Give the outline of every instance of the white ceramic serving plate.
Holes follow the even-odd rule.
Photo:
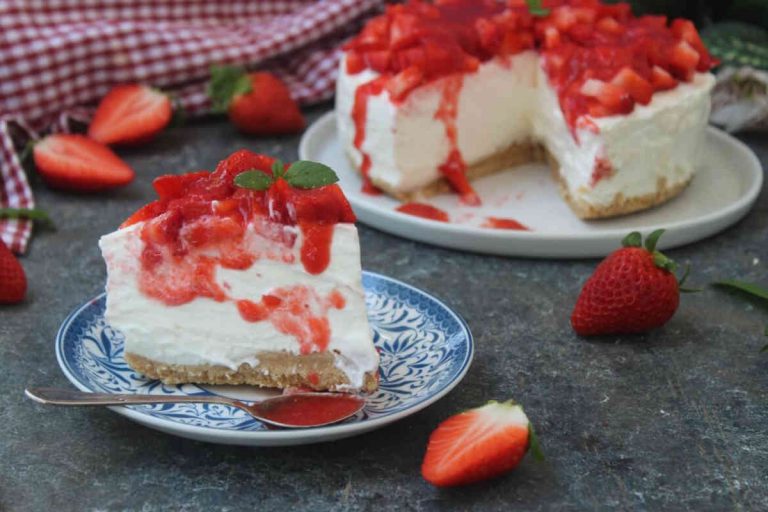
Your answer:
[[[361,192],[361,179],[344,154],[337,139],[334,112],[329,112],[316,121],[304,134],[299,149],[300,158],[325,163],[336,170],[345,193],[361,222],[395,235],[449,248],[500,255],[551,258],[603,257],[616,248],[629,231],[640,231],[645,235],[658,228],[668,229],[660,243],[660,248],[676,247],[708,237],[735,223],[749,211],[762,188],[763,174],[759,160],[746,145],[718,129],[709,128],[700,167],[692,183],[680,196],[657,208],[618,218],[598,221],[583,221],[576,217],[562,199],[546,165],[529,164],[472,182],[484,202],[481,207],[462,207],[454,194],[444,194],[426,201],[450,214],[452,223],[437,222],[397,212],[398,201],[385,195],[372,196]],[[529,227],[531,231],[498,230],[479,227],[485,218],[491,216],[514,219]]]

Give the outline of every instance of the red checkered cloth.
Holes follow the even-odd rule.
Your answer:
[[[238,64],[272,70],[286,82],[296,100],[304,104],[326,99],[333,95],[339,44],[359,29],[364,19],[381,8],[385,0],[230,0],[224,3],[207,0],[114,0],[95,2],[88,0],[2,0],[0,8],[0,207],[29,208],[35,206],[32,193],[16,152],[26,140],[48,130],[67,131],[69,118],[87,120],[91,112],[80,107],[95,104],[113,85],[140,81],[174,93],[187,114],[194,116],[209,112],[210,104],[204,92],[211,64]],[[0,220],[0,237],[15,253],[25,252],[31,231],[30,221]]]

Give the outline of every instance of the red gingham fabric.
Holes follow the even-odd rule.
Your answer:
[[[91,112],[81,107],[94,104],[115,84],[134,82],[146,83],[175,94],[184,110],[191,116],[208,113],[210,107],[205,91],[211,64],[238,64],[272,70],[286,82],[296,100],[305,104],[329,98],[333,94],[339,44],[359,29],[364,18],[380,9],[384,0],[231,0],[224,2],[209,0],[0,0],[0,203],[0,207],[34,207],[34,199],[16,152],[24,140],[46,131],[68,131],[69,119],[87,120]],[[0,221],[0,238],[15,252],[24,253],[31,233],[29,221]]]

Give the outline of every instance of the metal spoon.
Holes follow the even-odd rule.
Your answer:
[[[169,396],[126,394],[113,394],[82,392],[73,390],[41,387],[25,389],[25,395],[40,404],[75,406],[131,405],[140,404],[187,403],[210,403],[234,406],[245,411],[258,420],[270,425],[285,428],[305,428],[329,425],[353,416],[365,406],[365,399],[351,394],[310,392],[281,395],[250,404],[231,398],[213,395],[209,396]]]

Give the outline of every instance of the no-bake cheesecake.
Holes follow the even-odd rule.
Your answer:
[[[467,205],[481,202],[471,185],[472,179],[530,161],[549,160],[564,198],[579,217],[587,219],[621,215],[660,204],[681,192],[693,177],[708,118],[713,77],[709,72],[714,63],[691,21],[655,16],[634,16],[628,4],[603,4],[596,0],[545,0],[542,7],[515,0],[506,1],[442,0],[432,4],[416,1],[388,7],[385,14],[371,20],[346,47],[340,66],[336,99],[337,128],[342,146],[364,179],[364,190],[375,192],[378,188],[405,201],[453,189]]]
[[[269,157],[241,150],[220,163],[215,171],[163,176],[153,182],[159,199],[138,210],[116,231],[101,238],[100,245],[108,271],[106,320],[125,336],[125,359],[138,373],[170,383],[247,384],[280,388],[300,386],[319,390],[374,390],[377,385],[378,357],[367,318],[361,273],[359,243],[353,212],[329,169],[307,161],[287,166]]]

